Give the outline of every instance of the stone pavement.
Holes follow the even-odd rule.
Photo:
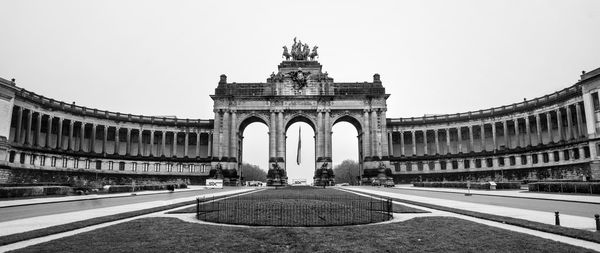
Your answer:
[[[217,197],[234,193],[240,193],[254,190],[257,188],[226,188],[222,189],[218,189],[202,191],[199,191],[197,196],[185,197],[164,201],[156,201],[117,206],[80,211],[49,215],[28,218],[8,221],[0,223],[0,236],[25,232],[38,229],[84,220],[104,216],[117,214],[132,211],[145,209],[173,204],[194,200],[198,197]]]
[[[489,214],[509,217],[527,220],[554,225],[554,212],[549,212],[537,211],[494,205],[490,205],[450,200],[428,197],[424,197],[407,194],[403,194],[399,191],[392,192],[392,189],[388,188],[360,187],[343,187],[343,189],[348,189],[371,194],[376,194],[389,197],[413,201],[466,210]],[[561,214],[560,219],[562,226],[593,231],[595,231],[595,221],[593,217],[585,217]]]
[[[0,208],[5,207],[39,204],[48,203],[52,203],[74,201],[89,200],[93,199],[110,198],[129,197],[133,195],[167,194],[171,192],[165,190],[159,190],[155,191],[147,191],[129,192],[123,193],[101,194],[78,195],[72,196],[62,196],[52,197],[32,198],[22,199],[8,200],[4,200],[0,199]],[[188,188],[182,189],[176,189],[175,192],[192,191],[197,191],[206,189],[206,186],[188,185]]]
[[[471,189],[469,193],[476,195],[481,195],[500,196],[524,198],[538,199],[555,200],[575,202],[594,203],[600,204],[600,195],[568,194],[544,193],[530,192],[526,190],[521,189],[517,190],[475,190]],[[429,191],[445,192],[456,193],[467,193],[467,189],[449,188],[441,188],[419,187],[415,187],[410,184],[395,185],[395,188],[414,190]]]

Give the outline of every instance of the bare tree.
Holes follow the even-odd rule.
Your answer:
[[[359,175],[359,166],[357,162],[352,160],[345,160],[340,164],[334,167],[335,182],[338,183],[344,183],[355,184],[359,183],[357,178]]]
[[[244,163],[241,166],[241,171],[245,181],[262,181],[262,182],[266,181],[266,179],[267,173],[259,167],[255,165]]]

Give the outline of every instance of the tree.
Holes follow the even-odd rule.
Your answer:
[[[258,166],[245,163],[244,162],[241,166],[241,173],[245,181],[262,181],[262,182],[266,181],[267,173],[259,167]]]
[[[334,167],[335,182],[337,183],[341,183],[358,184],[358,182],[357,178],[359,175],[359,167],[358,163],[352,160],[345,160],[340,164]]]

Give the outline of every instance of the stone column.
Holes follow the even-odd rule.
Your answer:
[[[566,139],[569,140],[573,139],[573,131],[572,116],[571,112],[570,105],[567,105],[566,109],[567,121],[567,132]]]
[[[63,149],[62,142],[62,128],[63,120],[62,118],[58,118],[58,126],[57,143],[57,149],[61,150]]]
[[[103,134],[102,149],[102,153],[104,156],[107,152],[106,153],[107,142],[108,128],[109,127],[105,125],[103,128]]]
[[[149,150],[150,150],[149,154],[150,156],[154,156],[155,155],[154,148],[155,150],[154,144],[154,140],[155,130],[150,130],[150,137]]]
[[[22,107],[18,107],[17,122],[16,126],[15,139],[14,141],[17,143],[21,143],[21,133],[22,123],[23,109]],[[16,164],[17,163],[19,162],[15,160]],[[50,127],[49,129],[51,129]]]
[[[120,129],[119,127],[115,127],[115,135],[114,150],[113,154],[119,154],[120,145],[120,141],[119,137]]]
[[[165,130],[161,130],[161,141],[160,152],[158,152],[162,158],[163,155],[164,156],[166,156],[166,132]]]
[[[551,116],[550,112],[546,112],[547,122],[547,126],[549,139],[549,143],[552,143],[553,141],[552,124],[551,120]]]
[[[276,115],[275,110],[271,110],[270,120],[269,133],[269,154],[270,158],[276,158],[277,156],[277,132]],[[319,137],[320,139],[319,133],[316,133],[317,137],[317,148],[319,148],[320,141]],[[320,154],[319,150],[317,151],[317,158]],[[318,120],[322,119],[321,118],[320,115],[320,111],[319,113]],[[317,129],[317,132],[319,132],[319,129]],[[319,123],[318,124],[320,127]]]
[[[494,145],[493,150],[497,150],[498,148],[497,141],[496,126],[496,122],[492,122],[492,133],[493,147]]]
[[[526,144],[527,146],[531,146],[532,145],[531,136],[531,130],[530,125],[529,116],[526,116],[525,119],[526,137]]]
[[[399,131],[400,135],[400,144],[401,152],[401,156],[404,156],[405,154],[404,137],[404,131]],[[363,142],[364,144],[364,139]]]
[[[424,151],[424,155],[428,155],[428,151],[427,134],[427,130],[425,129],[426,130],[422,130],[423,135]]]
[[[585,132],[586,132],[585,127],[584,125],[583,127],[583,120],[581,116],[581,106],[579,102],[578,101],[575,105],[576,107],[576,111],[577,129],[577,136],[578,138],[583,137]]]
[[[67,150],[71,151],[74,150],[73,146],[73,139],[74,125],[74,121],[72,120],[70,120],[69,128],[69,132],[68,141]]]
[[[171,146],[172,150],[171,155],[173,157],[177,157],[177,134],[179,134],[175,131],[173,131],[173,137],[172,148]]]
[[[143,129],[140,128],[138,132],[138,156],[143,155],[143,151],[142,147],[143,143]]]
[[[481,147],[481,151],[485,151],[486,149],[485,132],[485,123],[482,123],[480,126],[480,131]],[[494,124],[493,122],[492,125]],[[495,143],[494,144],[495,146]],[[494,148],[495,150],[495,147]]]
[[[201,134],[202,130],[198,130],[196,133],[196,138],[195,155],[196,153],[195,157],[200,157],[200,142]]]
[[[448,128],[446,128],[446,139],[447,149],[447,153],[451,153],[450,144],[450,129]]]
[[[469,125],[468,127],[469,133],[470,147],[469,151],[472,152],[476,151],[474,149],[474,140],[473,129],[472,125]]]
[[[220,113],[218,109],[214,109],[216,110],[213,110],[215,114],[214,123],[213,137],[212,140],[213,140],[212,145],[212,156],[213,160],[217,160],[214,158],[220,158],[221,156],[219,148],[220,144],[221,136],[221,130],[220,126],[221,122],[220,117]]]
[[[381,135],[381,151],[381,155],[382,157],[386,157],[390,155],[389,153],[388,146],[389,145],[388,140],[385,136],[387,130],[386,113],[386,109],[384,108],[380,110],[379,119],[381,130],[380,129]],[[331,157],[332,156],[331,147],[330,147],[329,152],[329,156]],[[331,141],[331,133],[330,135],[330,143]],[[331,126],[329,129],[331,130]]]
[[[540,115],[538,114],[535,115],[536,121],[536,127],[537,141],[537,145],[541,145],[542,143],[541,128],[541,124]]]
[[[237,126],[237,114],[235,110],[232,110],[231,113],[230,140],[231,140],[230,147],[230,157],[235,157],[237,162],[238,156],[238,148],[239,138]]]
[[[31,145],[32,141],[31,143],[32,124],[32,121],[33,111],[29,110],[28,111],[27,120],[26,124],[25,141],[25,145]]]
[[[439,135],[438,137],[439,132],[438,129],[434,129],[435,139],[436,150],[436,154],[440,154],[439,145]]]
[[[557,121],[558,131],[559,141],[563,141],[564,139],[564,137],[562,127],[562,114],[560,110],[560,108],[559,108],[555,110],[557,117]]]
[[[363,113],[364,126],[363,133],[363,153],[365,157],[370,157],[371,155],[370,149],[371,151],[370,144],[371,140],[370,135],[370,125],[369,110],[364,108]],[[404,152],[404,144],[402,144],[401,150],[403,154]],[[403,138],[402,136],[401,140],[402,142]],[[320,119],[320,117],[317,118]]]
[[[508,125],[507,120],[504,120],[503,123],[503,128],[505,143],[505,147],[508,149],[510,149],[510,139],[508,135]]]
[[[378,132],[377,119],[377,113],[376,109],[375,109],[371,111],[371,128],[372,132],[371,139],[372,143],[371,144],[372,149],[371,152],[372,152],[372,156],[379,156],[380,158],[380,153],[378,152],[380,148],[380,137]]]
[[[461,128],[463,127],[458,127],[457,130],[458,146],[458,153],[462,153],[463,152],[462,145],[462,137]]]
[[[213,134],[212,132],[208,132],[208,140],[207,155],[208,157],[212,157],[213,155],[212,142],[213,144]]]
[[[393,142],[393,133],[392,131],[388,131],[388,144],[389,142],[388,148],[389,148],[388,152],[390,157],[392,157],[394,153]]]
[[[94,153],[95,153],[95,146],[96,134],[97,126],[96,124],[92,124],[92,129],[90,140],[90,147],[89,152]]]
[[[41,135],[42,117],[44,116],[40,113],[38,113],[37,121],[36,134],[35,139],[35,143],[34,141],[35,146],[40,147],[41,147],[40,143]]]
[[[283,121],[283,112],[281,109],[277,114],[277,157],[279,158],[283,158],[285,161],[285,150],[284,152],[285,146],[285,131]],[[329,116],[327,114],[325,117]],[[285,165],[281,165],[282,167]]]
[[[412,139],[412,148],[413,156],[416,156],[417,154],[417,148],[416,137],[415,130],[413,130],[411,131]]]
[[[183,157],[188,157],[188,153],[189,149],[188,151],[189,139],[189,133],[187,129],[186,130],[184,133],[184,152]]]
[[[229,156],[230,156],[229,152],[230,144],[229,146],[230,140],[230,124],[231,126],[230,117],[230,113],[231,112],[227,111],[223,113],[223,120],[222,125],[223,131],[223,136],[220,147],[221,147],[221,156],[228,160]]]
[[[80,133],[79,146],[78,150],[80,151],[84,151],[83,148],[84,144],[85,132],[85,123],[83,122],[79,122],[81,123],[80,128]]]
[[[519,126],[518,118],[513,120],[514,122],[514,127],[516,140],[515,147],[520,147],[521,145],[520,139]]]
[[[48,115],[47,128],[47,132],[45,138],[45,145],[44,145],[46,148],[50,148],[51,137],[52,129],[52,125],[53,117],[50,115]]]
[[[126,154],[127,156],[131,155],[131,128],[127,128],[126,135]]]

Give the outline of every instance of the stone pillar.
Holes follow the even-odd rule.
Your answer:
[[[389,142],[388,148],[388,152],[390,157],[392,157],[394,153],[393,142],[393,133],[392,131],[388,131],[388,144]]]
[[[447,153],[451,153],[450,144],[450,129],[448,128],[446,128],[446,141],[447,149]]]
[[[526,137],[526,146],[530,146],[532,145],[531,136],[531,131],[529,118],[527,115],[525,118]]]
[[[405,143],[404,136],[404,131],[399,131],[400,137],[400,144],[401,152],[401,156],[404,156],[405,154],[405,150],[404,141]],[[363,142],[364,144],[364,141]]]
[[[546,112],[547,122],[548,133],[549,139],[549,143],[552,143],[553,141],[552,124],[551,116],[550,112]]]
[[[230,137],[231,142],[230,143],[230,157],[234,157],[237,162],[238,156],[238,150],[239,136],[237,126],[237,114],[235,110],[231,110],[231,115]]]
[[[371,111],[371,127],[372,133],[371,138],[372,156],[379,156],[380,158],[380,153],[378,152],[380,148],[380,137],[378,132],[377,119],[377,113],[376,109],[375,109]]]
[[[521,146],[519,129],[519,125],[518,118],[513,120],[514,122],[514,127],[516,140],[515,147],[519,147]]]
[[[387,157],[390,155],[388,151],[389,151],[387,147],[389,146],[388,140],[385,136],[387,130],[386,113],[386,109],[384,108],[380,110],[379,119],[380,125],[381,131],[380,129],[381,135],[381,156],[383,157]],[[332,156],[331,147],[330,147],[329,152],[329,156],[331,157]],[[331,133],[330,135],[330,143],[331,141]],[[331,126],[329,129],[331,130]]]
[[[271,110],[270,120],[269,133],[269,157],[275,159],[277,156],[277,132],[276,115],[275,110]],[[316,133],[318,138],[317,139],[317,148],[319,148],[320,141],[319,137],[320,139],[319,133]],[[321,119],[320,115],[320,111],[319,113],[318,118],[319,121]],[[317,151],[317,158],[320,154],[321,155],[319,151]],[[318,130],[317,128],[317,132],[319,132]]]
[[[41,135],[42,117],[44,116],[40,113],[38,113],[36,128],[36,132],[34,145],[37,147],[41,147],[40,143]]]
[[[458,127],[457,130],[458,146],[458,153],[462,153],[463,152],[462,145],[462,137],[461,128],[463,127]]]
[[[15,134],[15,138],[14,142],[19,143],[21,143],[21,135],[22,123],[23,109],[22,107],[18,107],[16,130]],[[17,163],[19,162],[15,160],[16,164]]]
[[[482,123],[480,126],[480,131],[481,147],[481,151],[485,151],[486,149],[485,132],[485,123]],[[492,125],[494,124],[493,122]],[[495,146],[495,143],[494,144]],[[494,148],[495,150],[495,147]]]
[[[32,124],[32,121],[33,111],[29,110],[28,111],[27,120],[26,124],[25,141],[25,145],[31,145],[32,141],[31,143]]]
[[[542,143],[541,128],[541,124],[540,115],[538,114],[535,115],[536,121],[536,127],[537,141],[537,145],[541,145]]]
[[[109,127],[105,125],[103,128],[103,134],[102,149],[102,153],[104,156],[107,152],[106,153],[107,142],[108,128]]]
[[[143,155],[143,148],[142,150],[143,141],[142,136],[143,138],[143,129],[139,129],[138,134],[138,156]]]
[[[215,112],[214,125],[212,143],[212,156],[213,160],[218,160],[215,158],[220,158],[221,156],[219,148],[220,144],[221,136],[221,128],[220,126],[221,122],[220,115],[220,111],[217,109],[214,110],[214,114]]]
[[[439,145],[439,135],[438,137],[439,132],[438,129],[434,129],[435,139],[436,150],[436,154],[440,154]]]
[[[95,146],[96,134],[97,126],[96,124],[92,124],[91,134],[90,141],[89,140],[90,147],[89,152],[94,153],[95,153]]]
[[[424,151],[424,155],[428,155],[428,151],[427,134],[427,130],[422,130],[423,135]]]
[[[201,134],[201,130],[198,130],[196,133],[196,138],[195,153],[195,157],[200,157],[200,142]]]
[[[186,130],[184,133],[184,152],[183,157],[188,157],[188,153],[189,149],[188,147],[189,143],[189,133],[187,129]]]
[[[583,125],[583,121],[581,111],[581,106],[579,102],[578,101],[575,105],[576,107],[576,111],[577,129],[577,136],[578,138],[583,137],[585,132],[586,132],[585,128]],[[591,119],[589,120],[594,120],[592,119]]]
[[[62,142],[62,128],[63,120],[62,118],[58,118],[58,125],[57,142],[57,149],[61,150],[63,149]]]
[[[47,128],[47,132],[45,138],[46,139],[44,147],[45,146],[46,148],[50,148],[51,137],[52,129],[52,125],[53,117],[49,115],[48,114]]]
[[[473,129],[472,125],[469,125],[468,128],[469,132],[469,136],[470,148],[469,150],[470,152],[474,152],[475,151],[474,148],[474,140]]]
[[[67,150],[70,150],[68,151],[74,150],[73,145],[74,147],[73,143],[74,121],[72,120],[70,120],[69,129],[69,134],[68,139]]]
[[[80,122],[80,133],[79,146],[78,151],[85,151],[83,150],[85,135],[85,124],[84,122]]]
[[[569,140],[573,139],[573,131],[572,116],[571,112],[570,105],[567,105],[566,109],[567,119],[567,132],[566,139]]]
[[[126,135],[126,154],[127,156],[131,155],[131,128],[127,128]]]
[[[281,110],[277,112],[277,157],[285,160],[285,138],[286,138],[283,119],[283,111]],[[283,165],[279,165],[283,168],[285,166]],[[325,117],[327,118],[324,120],[327,120],[328,114]]]
[[[119,154],[120,148],[120,141],[119,137],[120,129],[119,127],[115,127],[115,133],[114,150],[113,154]]]
[[[154,148],[155,150],[154,141],[155,130],[150,130],[150,136],[149,151],[150,149],[149,154],[150,156],[154,156],[155,155]]]
[[[222,157],[228,160],[229,156],[230,156],[229,151],[230,145],[230,124],[231,126],[230,117],[230,113],[229,111],[225,111],[223,115],[222,129],[223,135],[220,147],[221,147],[221,153]]]
[[[416,156],[417,154],[417,148],[415,132],[414,130],[411,131],[412,137],[412,148],[413,156]]]
[[[560,108],[559,108],[555,110],[557,116],[557,120],[558,132],[559,141],[563,141],[564,139],[563,131],[562,127],[562,114]]]
[[[370,157],[371,155],[371,149],[370,144],[371,140],[370,135],[370,125],[369,110],[364,108],[363,113],[364,126],[363,133],[363,153],[365,157]],[[402,153],[404,153],[404,146],[402,143]],[[318,120],[321,119],[319,115]],[[403,138],[400,139],[403,140]],[[320,111],[319,114],[320,116]]]
[[[212,132],[208,132],[208,140],[207,155],[208,157],[212,157],[213,155],[212,142],[213,144],[213,134]]]
[[[166,132],[167,131],[163,130],[161,132],[161,141],[160,152],[158,152],[161,157],[164,156],[166,156]]]
[[[510,149],[510,139],[508,133],[508,125],[507,120],[504,120],[503,123],[503,130],[504,134],[505,144],[506,149]]]
[[[493,150],[497,150],[498,148],[497,141],[496,126],[496,122],[492,122],[492,134],[493,146]]]
[[[173,137],[172,148],[171,146],[172,150],[171,155],[173,157],[177,157],[177,134],[178,134],[175,130],[173,133]]]

